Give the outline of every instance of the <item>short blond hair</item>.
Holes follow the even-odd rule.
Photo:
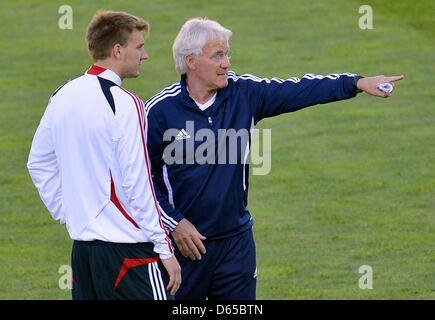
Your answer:
[[[98,11],[94,16],[87,29],[86,38],[89,53],[94,60],[94,61],[106,59],[110,54],[110,52],[114,45],[119,44],[123,46],[127,45],[128,40],[133,30],[144,31],[148,36],[150,27],[149,23],[142,19],[122,11]]]

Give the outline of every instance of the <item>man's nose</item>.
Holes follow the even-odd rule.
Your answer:
[[[149,57],[146,51],[144,49],[140,59],[143,60],[150,58]]]
[[[221,65],[222,68],[227,69],[231,66],[229,55],[228,57],[226,54],[222,60]]]

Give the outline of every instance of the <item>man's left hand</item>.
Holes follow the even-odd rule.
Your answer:
[[[369,94],[372,95],[380,97],[386,98],[391,96],[392,92],[390,93],[384,92],[379,89],[378,90],[378,85],[383,83],[388,82],[394,85],[393,82],[398,81],[403,79],[404,77],[403,75],[399,76],[395,76],[387,77],[383,75],[378,76],[361,78],[357,82],[357,88],[364,91]]]

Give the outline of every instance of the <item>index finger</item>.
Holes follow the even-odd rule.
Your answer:
[[[173,294],[171,295],[175,295],[175,294],[178,290],[180,286],[182,281],[181,276],[181,272],[177,272],[175,276],[176,277],[176,281],[175,279],[174,284],[172,290]]]
[[[398,76],[386,77],[387,81],[390,82],[398,81],[403,79],[404,77],[405,76],[402,75]]]
[[[175,295],[172,292],[174,291],[172,290],[175,285],[175,281],[174,277],[176,277],[172,274],[169,274],[169,282],[166,288],[169,292],[170,291],[171,295]]]
[[[170,275],[170,280],[168,285],[166,288],[170,293],[173,297],[174,296],[176,292],[177,292],[181,282],[181,276],[177,273],[174,274]]]
[[[187,244],[190,251],[193,255],[194,256],[190,258],[194,260],[194,258],[198,259],[199,260],[201,259],[201,255],[199,251],[198,250],[197,245],[195,241],[195,238],[191,238],[193,239],[187,239]]]
[[[206,252],[205,246],[204,246],[202,241],[200,241],[206,239],[204,238],[202,239],[198,237],[193,237],[192,239],[197,248],[201,251],[201,253],[205,254]]]

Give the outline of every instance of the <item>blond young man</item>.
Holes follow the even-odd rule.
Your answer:
[[[83,75],[68,82],[56,90],[51,97],[34,137],[28,161],[29,173],[44,203],[55,220],[66,225],[70,236],[74,241],[72,251],[73,299],[172,299],[181,283],[180,267],[175,257],[168,233],[161,220],[150,171],[145,131],[147,126],[141,99],[121,87],[122,79],[138,77],[141,61],[148,58],[144,48],[144,33],[149,34],[149,24],[142,19],[124,12],[101,11],[94,16],[88,27],[86,37],[89,52],[95,62]]]

